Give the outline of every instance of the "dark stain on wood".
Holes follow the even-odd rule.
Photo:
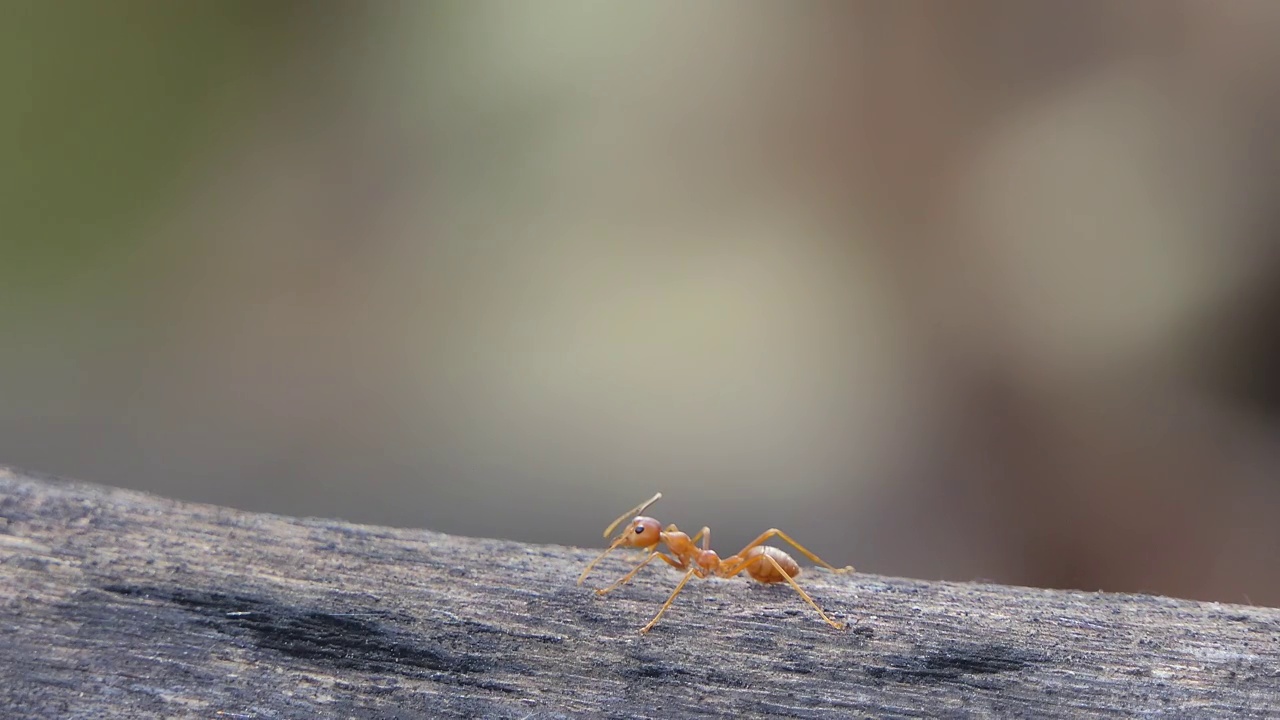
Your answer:
[[[889,657],[886,666],[867,667],[866,671],[868,675],[875,678],[908,683],[927,683],[959,680],[963,675],[986,675],[1021,671],[1036,662],[1044,662],[1045,658],[1038,654],[999,645],[964,646],[959,645],[933,649],[921,649],[919,654]]]
[[[514,646],[513,642],[493,633],[470,633],[463,629],[438,634],[436,638],[414,637],[388,624],[395,618],[387,613],[356,608],[340,613],[293,607],[276,600],[227,595],[222,593],[168,588],[109,585],[103,588],[106,592],[139,601],[171,604],[202,619],[202,624],[232,636],[239,630],[250,631],[257,647],[282,653],[287,656],[325,669],[409,675],[425,670],[463,675],[482,673],[494,669],[493,655],[510,653]],[[450,652],[444,646],[463,647],[465,652]]]

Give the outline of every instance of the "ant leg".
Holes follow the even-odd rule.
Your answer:
[[[581,585],[596,564],[612,551],[620,546],[624,543],[625,536],[620,536],[615,540],[603,551],[584,568],[578,579],[577,584]]]
[[[832,571],[838,573],[850,572],[854,570],[853,566],[846,566],[842,568],[835,568],[792,539],[787,534],[776,528],[772,528],[763,533],[740,551],[737,555],[742,556],[751,549],[760,545],[775,536],[779,537],[791,545],[809,559],[815,563]]]
[[[837,630],[845,630],[845,623],[832,620],[820,607],[781,566],[775,559],[767,554],[761,554],[746,559],[735,565],[731,566],[724,571],[725,576],[735,575],[745,569],[753,562],[763,559],[769,562],[794,590],[809,604],[816,610],[823,620]]]
[[[687,571],[680,582],[663,605],[657,614],[650,622],[640,629],[641,634],[647,634],[656,624],[689,580],[697,571],[696,566]]]
[[[681,570],[686,569],[684,565],[659,551],[654,551],[647,556],[640,564],[620,579],[608,587],[595,590],[596,594],[602,596],[626,583],[630,580],[644,567],[650,562],[656,558],[660,558],[668,564]]]
[[[709,529],[705,527],[701,530],[690,539],[690,542],[696,544],[700,538],[702,538],[705,534],[709,534]],[[679,532],[678,527],[674,524],[668,524],[664,530],[664,533],[670,533]]]
[[[709,543],[710,529],[705,526],[690,538],[690,542],[696,545],[701,538],[703,542],[703,549],[705,550],[709,549]],[[678,529],[673,523],[672,525],[668,525],[665,531],[669,533],[678,531]]]

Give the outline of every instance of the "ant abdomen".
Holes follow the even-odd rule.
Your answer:
[[[756,581],[767,584],[786,581],[788,579],[778,571],[779,566],[789,577],[794,578],[800,574],[801,568],[791,556],[781,549],[770,546],[758,546],[746,551],[744,559],[748,561],[744,569]],[[776,565],[763,560],[761,556],[767,556],[776,561]]]

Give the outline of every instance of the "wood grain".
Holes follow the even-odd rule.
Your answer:
[[[799,578],[826,610],[853,625],[843,633],[829,628],[785,585],[763,586],[740,580],[694,581],[650,635],[638,634],[678,579],[671,567],[648,567],[634,583],[602,599],[574,581],[596,549],[578,549],[249,513],[84,484],[36,478],[0,467],[0,718],[676,718],[706,716],[827,718],[1071,717],[1263,718],[1280,716],[1280,610],[1182,601],[1162,597],[1058,591],[807,571]],[[632,556],[606,560],[586,584],[597,587],[624,573]]]

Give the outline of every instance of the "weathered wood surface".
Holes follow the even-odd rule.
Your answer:
[[[637,634],[675,583],[676,573],[665,565],[647,569],[634,584],[601,599],[574,580],[594,551],[240,512],[85,484],[35,479],[0,468],[0,718],[355,718],[760,717],[1280,717],[1280,609],[1184,602],[1160,597],[1050,591],[979,584],[930,583],[867,575],[803,574],[802,579],[824,608],[855,624],[843,634],[824,625],[788,588],[737,581],[695,581],[650,635]],[[627,557],[603,562],[596,584],[624,573]]]

